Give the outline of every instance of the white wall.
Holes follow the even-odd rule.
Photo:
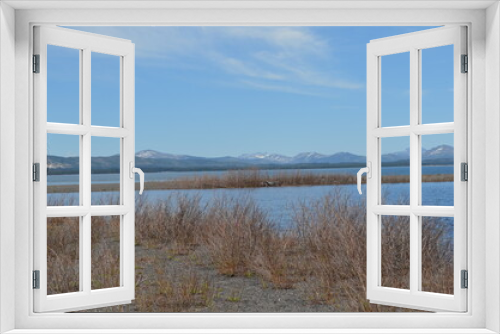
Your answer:
[[[1,274],[0,279],[0,333],[14,328],[14,288],[15,284],[14,277],[14,258],[10,255],[14,254],[14,240],[12,236],[14,232],[15,212],[14,198],[15,194],[15,180],[14,176],[15,152],[13,145],[15,138],[15,107],[14,103],[15,87],[13,82],[15,66],[15,11],[8,5],[0,2],[0,124],[0,270]]]
[[[487,175],[486,192],[486,216],[489,221],[486,225],[486,253],[491,254],[500,254],[500,246],[498,242],[500,231],[500,175],[499,171],[500,157],[500,133],[499,129],[500,123],[500,65],[499,61],[500,51],[500,31],[499,4],[497,3],[487,8],[486,19],[486,122],[486,136],[489,140],[485,143],[486,161],[485,175]],[[500,257],[498,257],[495,266],[486,266],[486,304],[490,306],[486,308],[486,327],[496,332],[500,332],[499,316],[500,312],[498,301],[500,297]]]
[[[272,22],[287,24],[291,22],[307,24],[314,22],[335,22],[339,24],[353,22],[376,23],[382,21],[396,24],[409,18],[426,22],[473,22],[473,39],[476,51],[472,56],[473,84],[479,88],[475,100],[471,102],[474,116],[469,127],[474,138],[471,172],[475,185],[470,197],[473,202],[472,222],[476,225],[471,239],[476,240],[472,254],[484,256],[484,244],[477,234],[485,235],[485,211],[488,211],[487,244],[489,254],[497,254],[497,263],[487,268],[487,293],[483,295],[485,278],[471,296],[474,313],[482,316],[473,325],[477,327],[484,327],[484,311],[486,294],[488,328],[500,333],[500,285],[499,235],[500,209],[500,136],[499,132],[500,82],[500,28],[498,6],[488,9],[488,21],[483,18],[484,11],[425,10],[399,11],[368,10],[362,11],[331,11],[253,10],[237,12],[214,10],[209,13],[197,10],[169,10],[165,11],[117,10],[93,11],[89,10],[17,11],[17,81],[16,120],[15,143],[19,150],[15,155],[12,147],[14,142],[13,110],[14,82],[4,79],[15,77],[4,73],[13,70],[12,48],[13,10],[0,3],[0,101],[0,252],[0,269],[3,279],[0,283],[0,328],[2,332],[13,325],[13,277],[5,273],[14,273],[13,262],[8,262],[13,253],[13,240],[5,237],[6,233],[13,235],[13,197],[16,196],[16,238],[19,242],[16,252],[17,260],[17,325],[29,328],[37,326],[67,328],[80,325],[106,329],[106,318],[102,317],[90,323],[87,317],[60,319],[55,316],[33,319],[28,317],[26,310],[31,308],[29,303],[32,292],[28,287],[32,267],[26,258],[29,253],[30,199],[30,144],[29,65],[29,22],[72,22],[140,24],[146,22],[158,22],[192,24],[219,24],[223,22],[237,22],[253,24]],[[187,325],[202,328],[221,326],[220,317],[224,319],[226,328],[236,328],[240,326],[261,327],[267,325],[247,316],[222,317],[216,316],[195,319],[172,314],[168,323],[172,328]],[[370,317],[363,323],[355,323],[351,317],[314,316],[314,325],[326,328],[336,326],[384,327],[397,326],[392,321],[395,317],[389,314]],[[306,327],[304,317],[292,317],[279,315],[275,326],[280,329],[286,325],[301,328]],[[482,48],[484,41],[482,31],[488,28],[488,63],[485,67],[483,63],[485,55]],[[165,325],[165,320],[158,317],[144,317],[150,326],[160,328]],[[475,280],[473,272],[483,272],[485,262],[473,261],[470,280]],[[118,324],[123,328],[132,328],[137,322],[138,317],[131,317]],[[466,316],[453,322],[454,327],[470,325]],[[16,159],[16,191],[14,192],[12,160]],[[432,323],[450,322],[443,314],[443,319],[436,317]],[[483,77],[487,68],[488,83],[485,90]],[[492,138],[485,142],[485,129]],[[485,148],[489,154],[485,159]],[[421,327],[429,326],[428,322]]]

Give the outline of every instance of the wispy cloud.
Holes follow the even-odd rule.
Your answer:
[[[313,34],[309,29],[300,27],[254,27],[250,28],[246,27],[228,27],[222,32],[226,35],[235,38],[260,41],[266,42],[271,48],[279,49],[281,53],[288,52],[295,56],[299,53],[302,54],[314,54],[322,56],[329,50],[329,46],[327,42],[319,37]]]
[[[321,64],[311,63],[310,59],[306,60],[297,57],[297,55],[290,57],[284,56],[281,54],[265,53],[263,52],[256,55],[257,58],[273,67],[281,70],[289,74],[289,79],[302,84],[307,85],[319,86],[332,88],[349,89],[359,89],[363,87],[363,84],[347,80],[342,79],[338,76],[327,73],[321,68]]]
[[[84,30],[130,39],[136,44],[138,58],[144,59],[152,66],[180,67],[198,71],[221,71],[228,76],[228,81],[238,81],[252,87],[253,89],[274,90],[294,94],[315,94],[319,96],[324,92],[314,92],[315,89],[343,89],[354,90],[362,88],[363,84],[342,76],[341,72],[334,70],[331,64],[336,60],[334,46],[310,28],[304,27],[89,27]]]
[[[325,97],[329,96],[326,94],[311,90],[311,89],[300,88],[296,88],[291,86],[272,84],[268,84],[249,80],[243,80],[239,82],[246,86],[257,89],[262,90],[271,91],[275,91],[294,94],[312,96]]]
[[[245,62],[245,61],[230,57],[227,57],[220,54],[215,55],[213,58],[217,64],[220,66],[226,71],[233,74],[238,75],[257,78],[273,80],[281,80],[285,79],[283,76],[277,73],[274,73],[255,65],[250,62]]]

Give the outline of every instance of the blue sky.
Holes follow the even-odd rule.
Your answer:
[[[311,151],[328,154],[344,151],[366,155],[366,45],[370,40],[424,29],[428,27],[72,27],[75,29],[133,40],[136,46],[136,151],[152,149],[170,153],[212,157],[258,152],[269,152],[290,155]],[[453,121],[453,79],[451,59],[452,46],[422,51],[423,123]],[[50,46],[48,58],[49,76],[48,121],[77,123],[78,119],[78,52]],[[409,120],[409,55],[385,56],[382,61],[382,126],[407,125]],[[92,124],[116,126],[118,122],[119,94],[119,63],[117,57],[92,54]],[[49,140],[49,154],[72,156],[75,151],[69,140]],[[94,156],[115,154],[119,151],[115,142],[103,140],[92,150]],[[425,138],[427,148],[441,144],[452,144],[452,135]],[[407,140],[394,140],[382,149],[387,152],[407,149]]]

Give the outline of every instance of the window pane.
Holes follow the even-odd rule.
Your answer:
[[[408,52],[398,54],[381,56],[381,91],[380,95],[381,101],[381,118],[383,127],[410,125],[410,77],[410,56]]]
[[[121,175],[120,138],[96,137],[92,137],[91,141],[92,151],[91,166],[92,172],[91,178],[92,186],[92,192],[91,205],[116,205],[120,204]]]
[[[80,217],[65,217],[61,218],[47,218],[47,295],[74,292],[79,291],[79,233]]]
[[[80,166],[80,160],[79,156],[80,148],[80,136],[73,135],[51,134],[47,134],[47,206],[67,206],[80,205],[79,200]]]
[[[91,59],[91,78],[92,83],[91,96],[92,100],[91,105],[92,110],[91,115],[91,125],[119,127],[120,125],[120,57],[100,53],[92,52]]]
[[[120,287],[120,216],[94,216],[91,220],[91,246],[92,280],[91,289],[98,289],[116,287]]]
[[[409,153],[410,142],[408,137],[391,137],[381,139],[381,161],[382,165],[381,188],[381,205],[409,205],[410,196]]]
[[[410,218],[407,216],[381,216],[381,266],[382,286],[396,288],[409,289],[410,283]]]
[[[421,50],[421,59],[422,105],[422,123],[431,123],[454,122],[454,63],[453,54],[454,50],[453,45],[439,47]]]
[[[422,201],[422,205],[454,206],[454,182],[453,167],[454,159],[453,134],[438,134],[436,135],[424,135],[421,137],[422,149]]]
[[[422,217],[422,291],[450,294],[454,294],[454,260],[454,219],[451,217]]]
[[[47,45],[47,122],[79,124],[80,120],[80,50],[51,45]]]

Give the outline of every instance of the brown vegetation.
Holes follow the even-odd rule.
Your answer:
[[[217,271],[219,276],[232,280],[260,279],[262,289],[293,291],[302,286],[302,305],[327,305],[330,311],[351,312],[410,311],[371,304],[366,300],[366,207],[364,202],[352,200],[346,193],[337,190],[317,201],[296,203],[292,229],[285,231],[277,229],[275,223],[250,198],[238,199],[220,197],[205,205],[196,197],[177,195],[155,203],[142,200],[137,203],[136,222],[136,299],[131,305],[103,308],[98,312],[189,312],[219,310],[224,311],[224,307],[216,306],[226,303],[236,305],[241,302],[241,290],[217,287],[216,276],[209,275],[209,270]],[[449,226],[438,219],[427,219],[423,225],[423,290],[444,293],[453,293],[453,244],[449,237]],[[49,272],[65,272],[69,274],[51,274],[48,279],[51,293],[58,293],[78,290],[77,262],[74,257],[79,253],[68,246],[78,241],[78,230],[62,222],[70,222],[70,218],[58,218],[59,224],[53,224],[48,245],[50,250],[48,254]],[[383,217],[382,275],[384,286],[407,287],[409,264],[408,222],[402,217]],[[116,284],[117,271],[100,268],[115,260],[112,252],[101,251],[97,253],[93,269],[100,275],[93,276],[93,286],[107,286]],[[105,250],[116,241],[110,227],[92,234],[93,244]],[[68,258],[60,260],[63,253]],[[113,218],[105,221],[112,224]]]
[[[219,175],[209,174],[192,175],[167,181],[145,182],[145,189],[152,190],[181,189],[207,189],[230,188],[248,188],[271,187],[302,186],[331,185],[337,185],[356,184],[357,180],[356,175],[342,174],[317,173],[300,171],[283,171],[275,173],[259,170],[238,170],[234,171],[229,171]],[[422,182],[453,182],[453,174],[437,174],[435,175],[422,175]],[[48,186],[47,193],[67,193],[78,192],[78,185],[59,185],[55,186]],[[409,175],[387,175],[382,177],[382,183],[409,183]],[[92,184],[92,191],[96,192],[119,191],[119,184]],[[363,177],[363,183],[367,180]],[[136,184],[136,190],[138,190],[138,184]]]

